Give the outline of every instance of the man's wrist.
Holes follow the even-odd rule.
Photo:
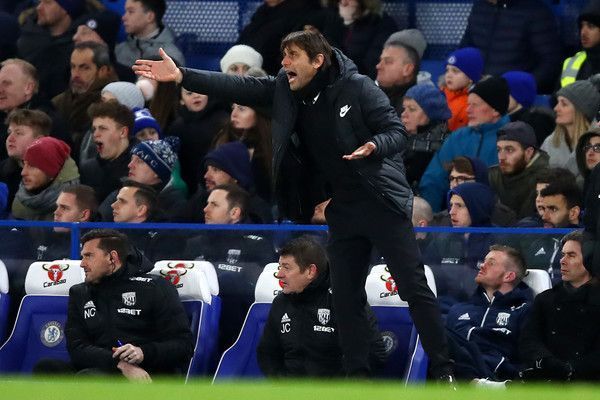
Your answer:
[[[177,67],[176,79],[176,83],[180,85],[183,79],[183,73],[181,69],[182,68]]]

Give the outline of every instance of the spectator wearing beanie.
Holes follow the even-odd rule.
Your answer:
[[[401,119],[408,134],[408,139],[404,156],[404,162],[406,169],[406,177],[411,187],[416,188],[422,175],[435,152],[439,150],[443,142],[448,135],[447,121],[451,115],[442,92],[432,84],[422,83],[412,87],[406,92],[403,102],[404,110],[401,115]]]
[[[587,80],[580,80],[557,90],[557,103],[554,109],[556,116],[555,120],[556,124],[555,131],[545,139],[540,147],[545,151],[550,155],[549,166],[566,168],[579,177],[576,159],[576,146],[581,136],[589,130],[591,122],[595,117],[600,107],[600,94],[592,83]]]
[[[496,147],[497,131],[511,120],[506,114],[509,102],[509,88],[505,79],[500,77],[490,77],[475,84],[469,93],[468,126],[458,129],[447,138],[438,152],[434,155],[421,179],[419,187],[421,197],[428,201],[434,212],[438,212],[442,209],[445,195],[448,189],[448,172],[444,169],[444,165],[459,156],[467,156],[479,158],[489,167],[498,163]]]
[[[597,0],[591,0],[582,10],[578,18],[580,37],[580,42],[582,50],[569,57],[563,61],[560,82],[561,87],[566,86],[578,80],[585,80],[595,74],[600,73],[600,2]]]
[[[21,34],[17,42],[17,46],[19,57],[33,64],[37,69],[39,75],[40,91],[48,98],[52,98],[62,92],[68,87],[70,68],[70,58],[73,47],[72,37],[75,32],[73,21],[81,15],[85,8],[86,0],[51,0],[42,2],[38,5],[22,12],[19,18],[21,23]],[[57,12],[58,7],[66,12]]]
[[[158,194],[158,208],[163,210],[166,218],[170,220],[181,213],[181,209],[185,207],[187,200],[187,192],[175,184],[172,175],[178,163],[177,151],[179,143],[178,137],[168,137],[163,140],[150,140],[137,143],[131,150],[131,160],[128,165],[128,174],[127,179],[150,187]],[[112,221],[112,210],[111,205],[116,199],[119,190],[114,190],[103,202],[98,209],[103,221]]]
[[[451,111],[452,115],[448,123],[449,129],[453,131],[461,127],[466,126],[468,122],[467,113],[467,101],[470,88],[481,79],[484,63],[481,53],[478,49],[471,47],[456,50],[447,58],[446,72],[444,78],[444,85],[442,89],[446,97],[448,105]]]
[[[24,164],[22,172],[22,180],[12,205],[12,215],[15,219],[52,221],[57,199],[62,189],[67,186],[79,183],[79,172],[76,164],[70,156],[70,148],[64,141],[51,137],[42,137],[33,142],[26,150],[23,158]]]
[[[220,66],[223,73],[238,75],[245,75],[248,70],[253,67],[262,68],[263,59],[260,53],[251,47],[243,44],[238,44],[230,48],[225,54],[220,61]]]
[[[511,122],[522,121],[530,125],[534,130],[536,137],[537,143],[541,143],[554,131],[555,127],[554,115],[550,109],[543,107],[533,107],[537,94],[537,86],[534,77],[529,73],[521,71],[509,71],[502,75],[509,85],[510,94],[508,112]]]
[[[147,108],[140,109],[133,109],[135,118],[134,127],[132,131],[132,135],[139,141],[153,140],[155,141],[160,139],[161,135],[161,131],[160,127],[158,123]]]

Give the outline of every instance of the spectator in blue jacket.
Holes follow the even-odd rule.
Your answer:
[[[518,372],[518,340],[533,298],[533,293],[526,284],[521,282],[526,273],[525,263],[521,254],[513,248],[496,244],[492,245],[475,279],[478,286],[472,298],[465,302],[452,305],[447,317],[447,327],[451,341],[451,353],[454,360],[457,377],[465,379],[486,378],[493,380],[515,379]]]
[[[468,117],[468,126],[457,130],[445,140],[439,151],[434,155],[421,179],[419,187],[420,195],[428,201],[434,212],[440,211],[443,205],[444,196],[448,190],[448,171],[443,167],[457,156],[468,156],[480,158],[488,167],[498,163],[496,144],[498,130],[511,120],[506,114],[509,102],[509,88],[505,78],[491,77],[477,83],[469,92],[467,113]]]
[[[533,74],[541,93],[551,93],[559,76],[561,63],[561,48],[558,28],[555,17],[547,4],[542,0],[481,0],[474,2],[465,32],[459,47],[478,47],[484,56],[485,74],[499,75],[507,71],[516,70],[529,72]]]

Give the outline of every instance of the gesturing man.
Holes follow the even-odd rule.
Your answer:
[[[187,89],[209,95],[213,94],[238,104],[272,107],[273,175],[281,217],[308,222],[315,204],[333,197],[325,212],[330,229],[328,252],[330,258],[333,305],[338,315],[338,329],[345,373],[352,376],[370,375],[368,320],[365,310],[366,296],[364,289],[370,255],[373,245],[384,256],[397,283],[400,296],[409,302],[411,313],[431,362],[433,376],[452,382],[452,367],[447,354],[447,343],[436,300],[426,282],[423,266],[410,221],[413,195],[405,177],[401,154],[406,140],[406,133],[397,115],[383,92],[368,78],[358,74],[355,64],[336,49],[332,49],[320,33],[304,31],[291,33],[282,40],[283,68],[276,77],[257,78],[233,76],[205,71],[178,68],[164,51],[160,51],[161,61],[138,60],[133,68],[137,74],[160,81],[175,81]]]

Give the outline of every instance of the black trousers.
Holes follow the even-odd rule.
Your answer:
[[[421,339],[424,349],[428,355],[433,376],[438,377],[452,372],[452,365],[448,357],[448,348],[445,330],[442,322],[437,300],[427,284],[420,253],[412,227],[411,221],[401,214],[393,211],[374,198],[351,201],[339,201],[334,198],[326,209],[326,218],[329,226],[330,236],[327,249],[330,261],[333,302],[337,316],[338,330],[343,356],[343,365],[348,375],[369,375],[369,338],[367,317],[365,311],[366,298],[365,285],[372,248],[376,248],[386,261],[401,298],[408,302],[411,315]]]

